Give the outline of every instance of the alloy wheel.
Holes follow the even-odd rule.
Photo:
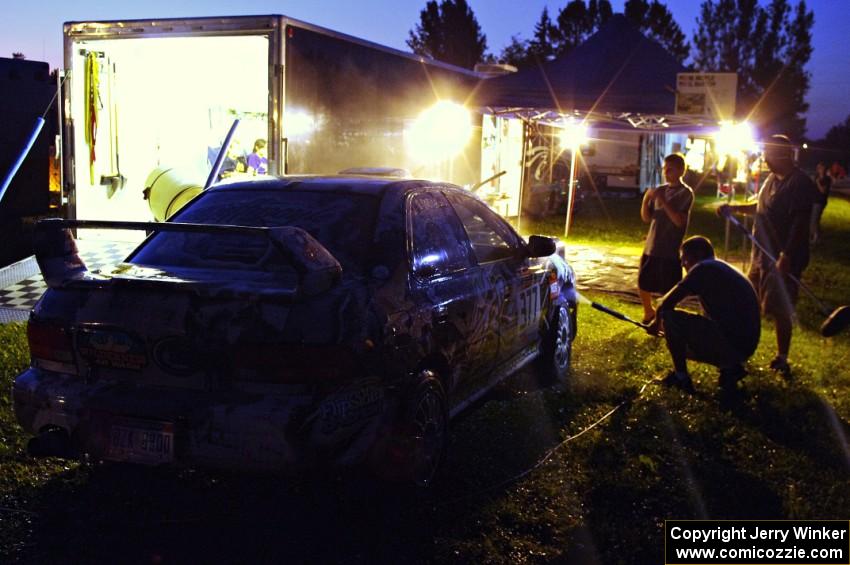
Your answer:
[[[431,483],[442,458],[446,432],[446,417],[442,397],[439,391],[435,389],[433,384],[427,383],[418,397],[414,410],[413,422],[414,426],[414,480],[417,485],[425,487]]]
[[[562,305],[559,310],[556,331],[554,349],[554,361],[559,371],[566,370],[570,362],[570,348],[571,342],[570,319],[567,311]]]

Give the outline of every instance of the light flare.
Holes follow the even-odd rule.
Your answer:
[[[412,126],[406,133],[405,138],[408,149],[415,158],[424,163],[432,163],[453,158],[459,154],[468,144],[472,131],[470,115],[469,111],[461,105],[453,102],[442,100],[421,113]]]
[[[756,144],[752,127],[747,121],[737,123],[730,121],[724,121],[720,123],[720,129],[714,134],[718,154],[723,155],[736,155],[743,152],[757,152]]]
[[[584,121],[577,121],[573,119],[569,119],[562,122],[561,129],[558,138],[562,149],[569,149],[575,151],[588,141],[588,128]]]

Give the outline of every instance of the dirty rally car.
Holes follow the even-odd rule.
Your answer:
[[[30,453],[141,463],[284,471],[365,465],[381,476],[428,485],[444,455],[449,419],[525,364],[535,362],[541,377],[554,382],[567,375],[576,318],[574,275],[549,238],[533,236],[526,242],[482,202],[456,186],[428,182],[351,176],[270,178],[213,187],[192,201],[170,221],[162,224],[47,220],[37,226],[36,255],[49,288],[32,312],[27,331],[33,364],[13,384],[14,407],[19,423],[31,434]],[[90,273],[78,256],[70,228],[81,226],[147,230],[152,234],[120,265]]]

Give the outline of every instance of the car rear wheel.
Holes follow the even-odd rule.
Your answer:
[[[550,322],[549,329],[544,333],[541,344],[541,353],[539,361],[539,371],[544,384],[551,385],[565,383],[569,374],[572,344],[574,334],[573,327],[574,316],[570,312],[566,305],[559,305],[555,311]]]
[[[448,434],[448,416],[445,393],[439,380],[430,374],[421,379],[410,398],[407,413],[408,418],[407,427],[411,434],[410,440],[411,450],[411,478],[413,483],[420,487],[428,487],[433,481],[444,458]]]

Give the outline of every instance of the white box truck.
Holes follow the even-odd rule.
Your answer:
[[[230,17],[72,22],[64,24],[64,78],[61,111],[63,143],[63,194],[70,218],[146,221],[153,217],[141,193],[152,170],[178,170],[188,184],[203,184],[226,132],[236,117],[241,120],[228,159],[238,170],[258,139],[266,142],[269,174],[298,173],[330,174],[354,167],[393,167],[460,183],[471,183],[478,179],[481,137],[470,139],[463,153],[448,164],[422,162],[405,144],[405,134],[414,118],[438,100],[464,101],[480,78],[476,73],[355,38],[279,15]]]

